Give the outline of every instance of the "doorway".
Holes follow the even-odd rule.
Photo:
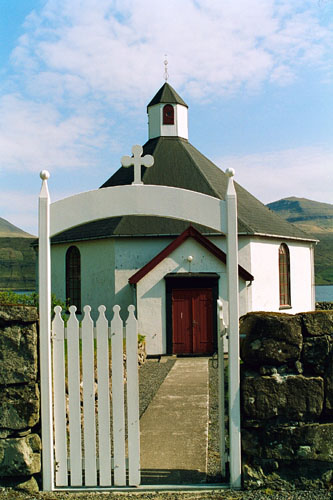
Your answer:
[[[200,273],[194,274],[184,273],[178,274],[170,274],[166,276],[166,284],[167,342],[167,350],[168,354],[188,355],[211,355],[217,350],[216,333],[216,303],[218,295],[218,280],[219,276],[215,273]]]
[[[172,337],[173,354],[211,354],[213,350],[212,291],[211,287],[202,289],[174,289],[172,295]]]

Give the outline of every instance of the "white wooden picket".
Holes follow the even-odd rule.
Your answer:
[[[128,475],[126,464],[124,374],[123,358],[124,328],[119,305],[113,308],[114,315],[110,327],[105,316],[106,306],[99,306],[99,315],[95,327],[90,315],[91,310],[90,306],[84,306],[84,316],[81,327],[76,315],[76,306],[69,307],[70,314],[66,328],[61,315],[61,307],[57,305],[52,325],[54,409],[55,459],[56,463],[55,486],[111,487],[113,478],[113,486],[126,486],[128,481],[128,486],[138,486],[140,482],[140,459],[137,346],[137,321],[134,314],[135,306],[128,306],[129,314],[126,326],[127,408],[128,422]],[[111,451],[110,396],[111,386],[112,393],[113,461]],[[110,377],[109,348],[111,343],[112,377]],[[66,358],[65,342],[67,342],[67,371],[65,370]],[[65,389],[66,374],[68,383],[68,396]],[[69,456],[67,456],[67,444],[69,440]],[[66,396],[68,403],[66,410]],[[67,419],[69,423],[67,430]]]
[[[139,418],[139,394],[138,371],[135,367],[138,354],[137,349],[138,328],[137,321],[134,315],[135,306],[131,305],[128,307],[129,315],[126,324],[126,346],[128,346],[126,351],[127,371],[128,380],[127,385],[127,394],[131,396],[127,398],[128,432],[128,438],[129,474],[129,481],[131,485],[140,485],[140,441]]]
[[[109,376],[110,372],[109,359],[109,331],[108,322],[105,316],[106,307],[102,305],[98,307],[99,315],[96,325],[98,333],[97,338],[97,370],[98,392],[98,442],[104,444],[99,449],[99,472],[100,486],[106,486],[111,485],[111,451],[110,428],[110,385]]]
[[[82,376],[83,394],[84,450],[85,485],[90,486],[97,486],[96,450],[96,432],[95,409],[95,399],[94,354],[94,339],[93,322],[90,316],[91,306],[84,306],[84,317],[82,323]]]
[[[64,335],[64,322],[61,316],[62,307],[56,305],[55,310],[55,316],[53,322],[53,374],[54,408],[54,418],[56,423],[55,428],[55,450],[56,472],[56,483],[60,486],[66,486],[68,482],[67,453],[66,409],[65,382],[66,377],[65,372],[65,358]]]
[[[113,308],[114,316],[111,322],[112,354],[112,404],[113,426],[114,458],[114,483],[119,486],[124,486],[126,483],[125,444],[125,423],[124,400],[124,389],[123,380],[124,376],[123,365],[123,323],[120,317],[120,306],[116,305]]]
[[[69,455],[71,467],[70,472],[71,486],[82,486],[82,451],[81,428],[80,382],[80,364],[79,341],[79,323],[75,314],[76,310],[76,306],[69,306],[70,316],[67,325],[67,331],[68,381],[69,423]]]

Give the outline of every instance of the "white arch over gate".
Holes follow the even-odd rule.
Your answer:
[[[226,202],[204,194],[179,188],[143,184],[141,185],[130,185],[110,187],[86,192],[66,198],[51,204],[50,223],[50,232],[51,236],[70,228],[95,220],[111,217],[130,215],[160,216],[184,220],[208,226],[219,231],[226,232]]]
[[[227,247],[228,311],[229,323],[228,327],[229,341],[229,425],[230,447],[230,486],[241,487],[240,409],[239,340],[238,253],[237,220],[237,202],[233,179],[234,171],[231,169],[226,172],[229,177],[225,201],[200,193],[178,188],[152,185],[136,184],[99,189],[72,196],[51,204],[47,183],[50,174],[46,171],[41,171],[42,186],[39,198],[39,289],[41,400],[42,435],[43,449],[43,490],[48,491],[54,490],[54,475],[51,364],[51,284],[50,237],[72,227],[104,218],[128,215],[159,216],[185,220],[210,227],[226,234]]]

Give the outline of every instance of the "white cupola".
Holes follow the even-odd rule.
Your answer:
[[[165,83],[150,102],[147,107],[149,134],[149,140],[161,136],[180,137],[188,140],[188,106],[171,86],[167,83]]]

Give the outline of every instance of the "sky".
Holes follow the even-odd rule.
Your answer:
[[[169,82],[189,106],[189,141],[223,170],[229,167],[235,168],[235,180],[265,204],[291,195],[333,204],[333,0],[19,0],[0,0],[0,216],[31,234],[37,234],[37,209],[40,186],[39,171],[46,169],[50,171],[49,188],[52,201],[99,187],[120,167],[120,157],[130,154],[132,144],[144,144],[148,138],[146,106],[164,82],[164,61],[167,54]]]

